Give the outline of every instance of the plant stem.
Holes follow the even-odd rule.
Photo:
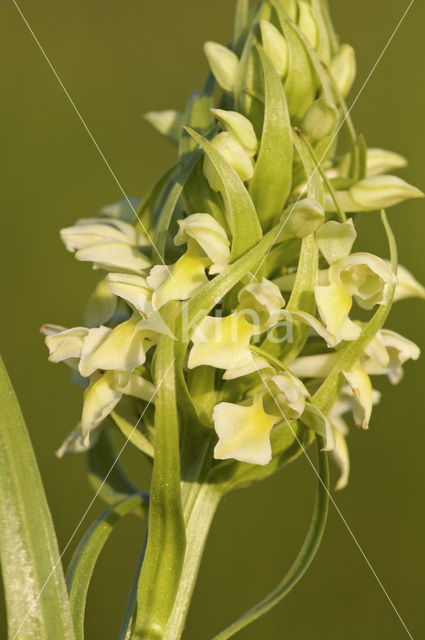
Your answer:
[[[203,552],[211,523],[223,493],[222,486],[214,484],[204,484],[194,483],[191,491],[192,505],[186,527],[186,551],[179,585],[173,608],[162,640],[180,640],[182,634],[192,595],[196,581]]]

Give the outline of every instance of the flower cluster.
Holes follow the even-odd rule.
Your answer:
[[[264,467],[280,452],[280,436],[301,426],[307,445],[311,434],[318,433],[341,470],[338,488],[348,482],[347,413],[352,413],[355,423],[366,430],[379,395],[372,387],[370,376],[387,375],[394,385],[401,379],[405,361],[419,358],[418,346],[383,326],[393,301],[412,296],[425,297],[425,289],[402,267],[381,258],[352,247],[361,242],[356,229],[357,212],[378,211],[423,194],[419,190],[388,172],[405,166],[404,158],[392,152],[367,148],[364,139],[356,134],[344,101],[355,79],[355,56],[352,48],[335,37],[324,2],[272,0],[254,6],[237,25],[231,48],[210,41],[203,48],[211,70],[202,92],[191,95],[186,111],[150,112],[146,119],[178,148],[179,160],[140,202],[122,202],[101,211],[98,218],[81,220],[60,232],[66,247],[78,259],[107,272],[90,299],[84,325],[69,329],[52,325],[43,327],[52,362],[66,362],[85,387],[81,422],[60,451],[84,451],[93,445],[108,416],[119,416],[120,408],[130,401],[139,413],[148,404],[155,406],[159,381],[155,372],[157,351],[164,340],[175,342],[175,358],[169,362],[180,385],[177,398],[183,429],[187,407],[206,439],[215,433],[212,465],[227,459]],[[346,125],[351,143],[346,153],[336,153],[337,133]],[[145,431],[154,444],[155,429]]]

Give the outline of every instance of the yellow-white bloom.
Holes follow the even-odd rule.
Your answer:
[[[175,237],[174,241],[177,246],[189,243],[195,241],[214,265],[210,269],[210,273],[215,273],[223,269],[229,261],[230,255],[230,243],[226,233],[222,226],[209,214],[202,213],[198,213],[190,215],[182,220],[178,220],[179,230]]]
[[[148,285],[146,279],[143,277],[131,274],[125,274],[111,273],[106,276],[105,282],[110,291],[117,296],[123,299],[142,315],[148,315],[152,309],[151,297],[152,299],[152,290]]]
[[[373,405],[373,391],[371,382],[369,377],[362,367],[356,364],[350,371],[343,372],[348,383],[352,390],[356,403],[353,408],[353,413],[355,422],[364,429],[368,429]]]
[[[159,265],[155,265],[151,270],[147,280],[148,285],[154,292],[152,296],[152,303],[154,310],[158,310],[169,301],[174,300],[187,300],[208,283],[208,279],[206,275],[205,270],[210,262],[208,258],[200,256],[199,252],[195,246],[190,246],[185,254],[179,258],[175,264],[169,266]]]
[[[355,253],[347,256],[355,239],[355,232],[351,223],[328,222],[318,233],[318,243],[321,251],[331,265],[328,271],[328,284],[322,284],[315,287],[315,295],[319,313],[327,328],[336,338],[338,342],[342,340],[354,340],[359,336],[361,328],[351,321],[349,317],[353,297],[362,308],[370,310],[377,304],[383,304],[387,299],[388,286],[396,284],[397,280],[395,275],[383,260],[369,253]]]
[[[257,372],[262,372],[262,375],[266,375],[265,369],[269,373],[273,373],[274,370],[266,359],[257,356],[252,353],[246,352],[246,360],[241,364],[227,369],[223,375],[223,380],[231,380],[245,376]]]
[[[403,336],[393,331],[386,329],[381,329],[366,349],[365,354],[361,361],[363,369],[370,375],[387,375],[393,384],[397,384],[401,379],[403,375],[403,365],[409,360],[417,360],[420,355],[420,350],[417,345]]]
[[[173,141],[178,140],[180,134],[184,123],[184,114],[178,111],[172,110],[166,110],[162,111],[153,111],[149,112],[144,115],[145,120],[151,124],[158,132]]]
[[[397,276],[398,281],[396,287],[394,295],[394,301],[397,301],[413,297],[425,299],[425,287],[417,281],[414,277],[406,268],[401,265],[398,265]]]
[[[248,118],[235,111],[229,111],[221,109],[212,108],[211,111],[220,122],[225,129],[232,134],[245,149],[249,156],[254,156],[257,150],[258,142],[253,125]]]
[[[278,323],[281,314],[281,310],[285,303],[278,286],[266,278],[259,281],[252,282],[241,289],[238,295],[239,304],[238,309],[256,328],[260,333]]]
[[[135,369],[146,361],[146,351],[152,346],[154,337],[153,332],[147,329],[138,314],[134,314],[131,318],[112,329],[101,327],[90,330],[85,339],[81,354],[79,370],[83,377],[89,376],[97,370],[105,370],[128,371]]]
[[[306,399],[309,395],[307,390],[299,378],[289,372],[285,372],[271,377],[267,382],[267,386],[269,391],[266,395],[264,402],[269,413],[279,414],[281,411],[287,420],[291,420],[296,419],[304,412],[306,404]]]
[[[295,237],[301,239],[315,232],[323,224],[325,217],[325,212],[321,204],[316,200],[312,198],[303,198],[287,207],[281,216],[282,226],[276,241],[279,243]]]
[[[81,423],[81,430],[84,444],[87,448],[90,444],[90,436],[92,431],[108,416],[118,403],[124,394],[133,396],[148,402],[153,401],[155,389],[152,383],[140,376],[135,372],[131,372],[123,378],[114,371],[108,371],[100,375],[96,374],[87,388],[84,394],[84,400]]]
[[[311,7],[305,0],[299,0],[298,5],[299,8],[298,23],[301,30],[314,48],[317,48],[319,37],[318,29],[316,20]]]
[[[326,222],[316,233],[316,239],[319,249],[330,266],[342,258],[349,255],[357,235],[352,219],[346,222],[342,223],[334,221]]]
[[[337,191],[337,197],[343,209],[348,212],[368,211],[372,211],[390,207],[413,198],[421,198],[425,196],[420,190],[396,176],[388,175],[375,175],[370,177],[365,178],[351,186],[347,191]],[[336,212],[335,203],[330,195],[326,193],[325,200],[325,207],[327,212]]]
[[[392,170],[406,167],[408,165],[406,158],[399,154],[394,152],[378,148],[369,148],[367,151],[367,175],[368,177],[376,175],[380,175]]]
[[[233,134],[227,131],[218,134],[211,142],[213,146],[225,159],[233,168],[243,182],[247,181],[251,179],[254,171],[253,162],[251,157]],[[207,154],[204,159],[204,174],[211,188],[215,191],[220,191],[223,187],[222,181],[214,165]]]
[[[81,355],[85,339],[89,332],[89,329],[85,327],[77,327],[69,329],[53,325],[45,325],[42,329],[42,333],[46,336],[45,341],[49,351],[49,361],[57,363],[64,362],[74,368],[78,365],[78,362]]]
[[[262,19],[260,23],[262,43],[265,51],[281,77],[285,76],[288,70],[289,54],[288,45],[285,38],[277,28],[271,23]]]
[[[188,367],[192,368],[202,365],[207,365],[222,369],[233,369],[240,366],[244,366],[252,360],[252,356],[249,346],[250,340],[254,333],[254,326],[247,321],[241,313],[234,313],[225,317],[215,317],[209,316],[203,319],[195,330],[192,336],[193,345],[188,358]]]
[[[104,420],[108,416],[118,403],[122,396],[122,393],[116,389],[114,371],[109,371],[95,379],[86,390],[84,394],[84,400],[81,423],[82,435],[84,443],[87,447],[90,441],[90,432]]]
[[[312,103],[304,115],[300,127],[304,134],[307,135],[311,142],[314,144],[332,134],[338,122],[338,109],[330,102],[322,97]]]
[[[245,406],[224,402],[215,406],[213,412],[214,427],[219,439],[214,451],[214,457],[218,459],[234,459],[252,464],[265,465],[271,460],[272,452],[270,441],[270,434],[273,427],[283,418],[268,414],[264,411],[261,396],[257,396],[251,405]]]
[[[234,52],[220,44],[209,41],[204,44],[204,51],[209,63],[212,72],[221,88],[229,93],[233,91],[234,86],[236,79],[239,64],[239,60]]]
[[[151,265],[150,260],[139,251],[139,247],[147,247],[147,238],[132,225],[122,220],[104,218],[106,219],[87,219],[79,220],[75,226],[62,229],[61,237],[68,251],[76,251],[75,256],[77,260],[93,262],[94,268],[134,272],[138,273],[143,271]]]
[[[342,44],[335,56],[332,59],[330,66],[330,71],[341,94],[345,97],[350,91],[356,75],[356,61],[354,48],[347,44]]]

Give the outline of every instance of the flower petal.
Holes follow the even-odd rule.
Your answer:
[[[253,325],[261,331],[271,327],[277,323],[280,317],[280,311],[285,303],[278,286],[265,278],[262,278],[261,282],[252,282],[241,289],[238,295],[239,304],[238,309]]]
[[[192,368],[202,365],[207,365],[223,369],[232,369],[236,367],[243,366],[252,359],[249,343],[254,331],[253,326],[238,312],[225,317],[215,317],[209,316],[203,319],[194,332],[192,338],[193,345],[188,358],[188,367]]]
[[[354,225],[351,219],[343,224],[335,221],[330,221],[326,223],[317,231],[316,236],[317,243],[322,254],[330,265],[349,255],[357,235]]]
[[[343,373],[353,392],[356,404],[353,410],[354,418],[356,424],[364,429],[368,429],[373,405],[373,392],[371,382],[369,377],[362,367],[357,365],[349,371],[344,371]]]
[[[168,267],[161,265],[155,265],[152,269],[147,279],[147,283],[154,291],[152,298],[152,303],[154,310],[158,310],[169,301],[174,300],[187,300],[209,282],[205,272],[206,267],[209,262],[208,258],[200,257],[196,251],[188,250],[176,263]]]
[[[219,459],[234,459],[252,464],[265,465],[271,460],[272,454],[270,439],[270,433],[274,425],[280,421],[281,417],[272,416],[265,413],[261,400],[255,400],[251,406],[240,406],[235,404],[224,402],[215,406],[213,412],[214,427],[219,438],[218,442],[214,450],[214,458]]]
[[[106,418],[118,403],[123,394],[115,388],[114,381],[114,372],[110,371],[102,375],[85,390],[81,426],[83,439],[85,446],[88,442],[90,432]]]
[[[214,265],[223,266],[229,262],[230,255],[229,240],[225,231],[219,223],[214,219],[212,215],[204,213],[196,213],[177,221],[179,226],[179,230],[174,240],[176,245],[181,245],[187,243],[189,239],[193,239],[202,249]]]
[[[111,273],[107,275],[105,282],[112,293],[128,302],[136,310],[143,315],[147,315],[152,309],[151,299],[152,295],[152,290],[148,285],[146,279],[140,276],[128,274]]]
[[[151,261],[134,246],[120,241],[104,241],[80,249],[75,254],[76,259],[80,261],[88,261],[93,262],[93,267],[108,270],[120,270],[138,273],[142,272],[151,266]]]
[[[146,356],[146,350],[150,345],[149,341],[150,335],[146,333],[138,315],[134,314],[130,319],[120,324],[111,330],[105,327],[90,330],[82,351],[79,369],[81,375],[86,377],[98,370],[108,370],[129,371],[136,368],[145,362]]]

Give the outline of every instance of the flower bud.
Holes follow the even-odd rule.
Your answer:
[[[349,254],[351,250],[357,235],[354,225],[351,219],[343,224],[336,221],[328,221],[319,229],[316,235],[317,244],[322,254],[330,265],[336,262]]]
[[[317,48],[319,37],[317,23],[312,10],[311,6],[305,1],[301,0],[298,4],[299,8],[298,24],[300,29],[304,34],[311,44],[313,48]]]
[[[234,136],[250,156],[254,156],[257,150],[258,142],[252,123],[243,115],[235,111],[228,111],[221,109],[211,109],[211,111],[220,122],[224,128]]]
[[[367,176],[369,177],[382,174],[395,169],[406,167],[408,163],[406,159],[401,155],[397,153],[377,148],[369,148],[367,151]]]
[[[324,98],[319,98],[308,108],[302,120],[300,127],[313,144],[320,141],[332,133],[337,123],[338,117],[338,112],[336,106]]]
[[[159,133],[163,135],[175,144],[179,139],[181,130],[184,123],[184,118],[183,113],[173,110],[166,110],[164,111],[152,111],[145,114],[144,119],[152,125]]]
[[[267,21],[263,20],[260,22],[262,41],[264,49],[281,77],[285,76],[288,68],[288,56],[289,58],[288,46],[285,38],[275,26]]]
[[[424,194],[419,190],[398,177],[389,175],[380,175],[367,178],[352,186],[349,191],[353,200],[361,209],[370,210],[385,208],[395,205],[408,199],[423,197]]]
[[[297,4],[296,0],[275,0],[274,5],[275,3],[276,7],[284,10],[292,20],[296,21],[298,11],[297,10]]]
[[[316,199],[305,198],[290,206],[285,210],[282,216],[283,225],[277,241],[281,242],[293,237],[302,238],[315,232],[323,223],[325,215],[324,209]]]
[[[425,299],[425,287],[420,283],[416,279],[406,268],[401,265],[398,265],[397,274],[398,283],[397,283],[394,295],[394,301],[397,301],[414,297],[422,299]]]
[[[222,132],[212,140],[212,144],[215,148],[227,161],[235,170],[243,182],[249,180],[253,174],[253,165],[252,160],[233,134],[226,132]],[[222,182],[220,177],[209,157],[205,155],[204,164],[204,173],[211,188],[215,191],[219,191],[222,187]]]
[[[356,62],[354,49],[349,44],[343,44],[331,62],[329,67],[338,89],[344,98],[349,92],[355,79],[356,71]]]
[[[209,63],[212,72],[221,88],[229,93],[233,91],[239,64],[239,60],[235,53],[223,45],[213,42],[206,42],[204,45],[204,51]]]

